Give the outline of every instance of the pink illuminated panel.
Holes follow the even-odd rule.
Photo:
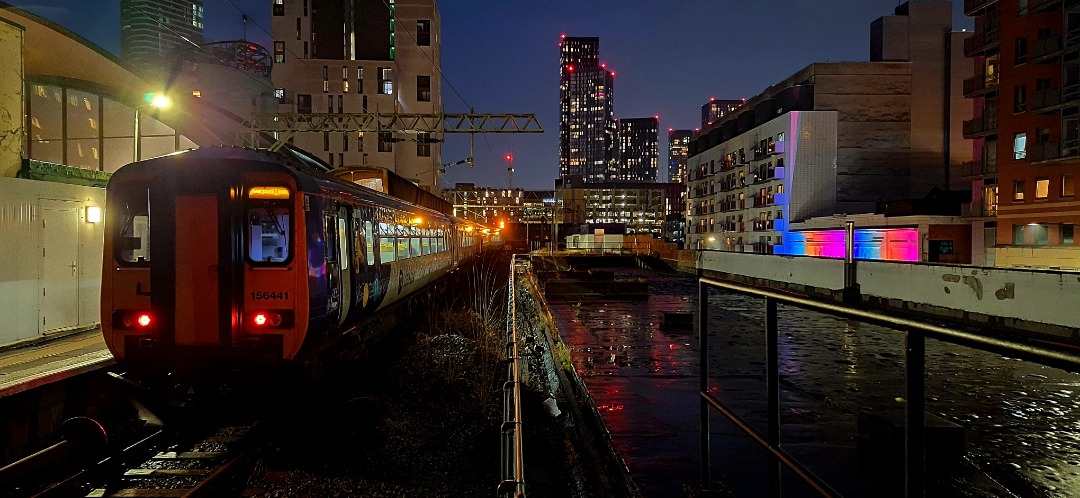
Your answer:
[[[856,229],[854,245],[855,258],[882,260],[915,262],[919,261],[918,231],[914,228],[900,228],[898,229]],[[845,256],[844,230],[822,230],[793,232],[788,234],[788,241],[786,245],[791,254],[835,258],[841,258]]]

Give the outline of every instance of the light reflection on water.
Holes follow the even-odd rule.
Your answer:
[[[617,446],[645,496],[674,496],[683,483],[698,483],[697,338],[690,330],[663,330],[659,325],[663,312],[693,312],[698,286],[693,276],[653,274],[631,269],[617,271],[617,279],[650,278],[649,301],[596,301],[551,303],[564,340],[571,345],[573,364],[588,385]],[[1074,393],[1080,386],[1080,376],[959,346],[927,341],[927,411],[965,426],[968,460],[989,477],[970,475],[940,483],[927,496],[1007,496],[1004,486],[1017,496],[1080,496],[1080,403]],[[818,474],[846,476],[859,461],[852,436],[857,433],[856,416],[859,411],[894,412],[903,409],[904,379],[903,335],[880,327],[838,319],[781,305],[779,315],[783,438],[790,451],[816,462]],[[730,404],[759,431],[765,431],[763,317],[759,300],[714,291],[710,297],[711,393]],[[750,456],[761,451],[740,441],[724,420],[713,416],[714,475],[727,482],[737,496],[754,496],[761,491],[760,483],[739,483],[748,475],[758,475],[765,459]],[[888,496],[896,493],[872,491],[872,482],[837,487],[846,496]],[[785,484],[785,497],[800,494]]]

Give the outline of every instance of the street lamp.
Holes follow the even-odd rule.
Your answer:
[[[143,107],[147,107],[152,109],[164,110],[172,106],[171,100],[166,95],[158,93],[145,93],[144,98],[145,104],[135,106],[134,123],[133,161],[138,161],[140,158],[140,144],[141,140],[140,123],[140,112]]]

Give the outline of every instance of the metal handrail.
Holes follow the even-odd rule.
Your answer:
[[[650,255],[652,250],[651,243],[643,243],[635,240],[629,243],[625,242],[602,242],[598,243],[589,241],[582,241],[581,246],[575,247],[567,247],[566,252],[573,254],[621,254],[619,255],[631,254],[638,255],[643,254]]]
[[[504,400],[504,418],[501,428],[501,474],[504,478],[496,490],[501,497],[525,498],[524,468],[522,443],[521,384],[520,362],[518,352],[518,338],[516,304],[516,287],[515,282],[518,275],[518,265],[520,260],[523,264],[530,261],[521,255],[512,255],[508,289],[508,307],[510,314],[507,326],[507,340],[506,347],[508,363],[508,377],[503,386]]]
[[[777,303],[783,303],[844,318],[849,318],[906,332],[905,363],[906,390],[905,439],[905,497],[924,496],[925,478],[924,436],[925,432],[925,339],[931,338],[1071,371],[1080,371],[1080,356],[1053,349],[1000,338],[990,337],[876,312],[755,287],[701,277],[699,281],[698,316],[700,372],[702,484],[708,487],[710,480],[709,429],[710,408],[717,410],[769,451],[773,456],[776,465],[770,465],[770,486],[778,490],[780,463],[788,467],[823,496],[840,496],[799,462],[785,453],[779,446],[779,385]],[[717,288],[764,298],[767,351],[768,436],[762,436],[709,394],[708,357],[708,288]]]

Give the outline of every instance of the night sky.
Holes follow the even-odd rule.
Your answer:
[[[477,113],[534,113],[545,130],[544,134],[476,135],[476,167],[456,166],[449,168],[442,184],[447,188],[459,181],[500,188],[508,186],[506,154],[514,150],[513,187],[551,190],[558,170],[558,43],[560,36],[600,36],[601,60],[616,72],[613,103],[616,119],[660,115],[660,179],[666,178],[667,128],[696,128],[700,123],[700,106],[711,97],[722,99],[751,97],[814,61],[866,61],[869,56],[869,23],[893,12],[898,0],[542,0],[444,0],[439,2],[442,24],[443,101],[446,113],[465,113],[471,105]],[[119,55],[119,0],[3,0],[49,19]],[[249,16],[247,38],[270,48],[270,0],[204,0],[206,39],[212,41],[243,38],[242,12]],[[468,135],[450,134],[443,149],[443,163],[453,163],[468,156]],[[962,14],[962,0],[954,0],[954,30],[971,29],[972,22]]]

